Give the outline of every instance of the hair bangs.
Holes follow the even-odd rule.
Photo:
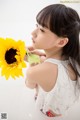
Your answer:
[[[39,12],[39,13],[36,17],[36,19],[37,23],[44,27],[49,28],[50,28],[50,13],[47,11],[43,11]],[[45,14],[44,15],[44,13],[45,13]]]

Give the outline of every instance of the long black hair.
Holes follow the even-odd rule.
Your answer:
[[[80,24],[80,19],[78,13],[73,9],[62,4],[54,4],[50,5],[44,8],[37,14],[36,19],[38,23],[44,27],[47,27],[49,29],[58,36],[61,37],[67,37],[69,40],[67,44],[63,47],[63,50],[62,55],[66,56],[69,59],[70,63],[74,70],[77,76],[80,76],[80,45],[79,40]],[[78,64],[79,68],[78,70],[77,66]]]

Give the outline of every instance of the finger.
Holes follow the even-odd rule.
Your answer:
[[[41,63],[45,61],[46,59],[46,57],[45,56],[41,56],[40,59],[40,61]]]
[[[47,55],[43,52],[36,50],[35,50],[30,53],[36,54],[40,56],[45,56]]]
[[[34,63],[30,64],[30,66],[34,66],[38,64],[39,63]]]
[[[33,51],[34,49],[34,47],[32,46],[27,46],[27,48],[29,51]]]

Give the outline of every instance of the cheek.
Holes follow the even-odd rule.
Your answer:
[[[54,47],[54,42],[49,40],[44,40],[41,44],[42,48],[44,49],[48,49]]]
[[[43,49],[47,49],[51,47],[53,47],[54,43],[55,42],[48,40],[50,39],[42,39],[36,42],[38,43],[35,44],[38,44],[36,45],[42,48]]]
[[[46,40],[45,44],[47,48],[53,47],[55,45],[55,41],[50,39],[51,40],[47,39],[49,40]]]
[[[55,46],[56,43],[55,40],[49,37],[46,37],[46,38],[42,36],[38,36],[35,40],[35,45],[34,43],[35,48],[43,49],[47,49]]]

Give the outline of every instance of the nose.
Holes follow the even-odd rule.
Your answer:
[[[37,37],[37,29],[33,30],[35,31],[32,31],[31,35],[35,37]]]

